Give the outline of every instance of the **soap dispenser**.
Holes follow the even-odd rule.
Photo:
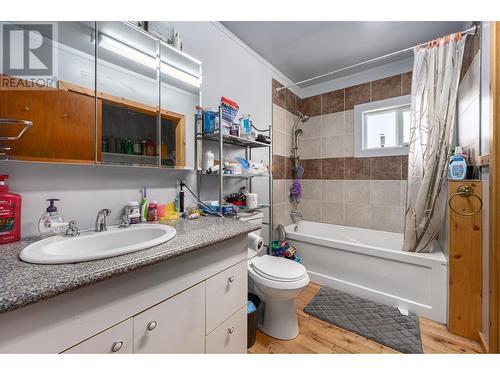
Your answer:
[[[46,237],[63,233],[67,225],[64,221],[57,208],[54,204],[55,201],[59,201],[59,199],[48,199],[46,200],[51,203],[49,205],[46,209],[46,212],[41,216],[39,220],[38,225],[39,232],[42,237]]]

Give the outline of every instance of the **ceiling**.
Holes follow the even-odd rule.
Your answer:
[[[299,81],[377,57],[425,42],[436,37],[463,30],[472,23],[467,21],[443,22],[418,21],[414,22],[335,21],[323,22],[277,21],[229,21],[222,24],[294,82]],[[380,65],[403,58],[411,57],[411,53],[370,65],[356,71]],[[302,87],[333,79],[332,76],[303,85]],[[356,69],[343,73],[343,75],[354,74]]]

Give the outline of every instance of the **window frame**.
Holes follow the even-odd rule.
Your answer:
[[[389,156],[408,155],[409,145],[405,144],[401,146],[372,149],[368,149],[364,148],[365,142],[366,125],[365,124],[365,114],[371,112],[385,113],[402,107],[406,107],[410,106],[411,100],[411,95],[406,95],[357,105],[354,106],[354,157],[378,157]],[[396,135],[398,142],[402,142],[403,133],[401,126],[397,126]],[[397,125],[402,123],[403,118],[402,111],[398,111],[397,118]]]

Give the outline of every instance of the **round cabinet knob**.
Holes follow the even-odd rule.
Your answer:
[[[121,349],[123,345],[123,341],[117,341],[112,344],[112,349],[111,347],[112,352],[117,352]]]
[[[228,332],[229,334],[233,334],[235,330],[234,327],[232,327],[228,329]]]
[[[229,283],[235,282],[233,281],[235,280],[234,276],[230,276],[228,279]]]
[[[26,106],[24,108],[25,111],[29,111],[30,109],[30,107]]]
[[[147,326],[147,329],[150,331],[154,330],[157,326],[157,322],[155,321],[150,321]]]

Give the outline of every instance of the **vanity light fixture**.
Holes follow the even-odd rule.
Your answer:
[[[156,70],[157,65],[156,58],[138,50],[130,46],[104,34],[100,33],[99,36],[99,46],[119,55],[124,56],[134,61]],[[201,85],[201,77],[197,77],[181,70],[161,60],[161,72],[190,85],[199,88]]]

